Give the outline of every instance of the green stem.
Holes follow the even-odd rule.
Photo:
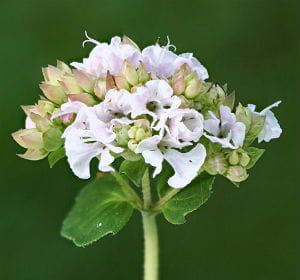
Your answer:
[[[144,240],[145,244],[144,255],[144,280],[158,280],[158,269],[159,257],[158,234],[156,222],[155,218],[155,214],[148,212],[148,211],[152,205],[151,188],[150,183],[149,172],[148,168],[147,168],[142,179],[142,188],[144,204],[144,211],[142,211],[142,215],[144,232]]]
[[[141,209],[143,208],[143,204],[141,199],[137,194],[135,191],[122,176],[117,172],[111,172],[111,173],[122,187],[124,191],[134,205],[135,206],[139,209]]]
[[[182,189],[173,189],[168,192],[155,204],[151,210],[155,211],[159,211],[162,206],[173,197]]]
[[[155,217],[156,216],[148,212],[142,212],[143,223],[144,233],[145,250],[144,253],[144,280],[158,280],[158,273],[159,253],[158,234],[157,227]]]

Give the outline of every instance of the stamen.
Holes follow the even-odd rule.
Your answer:
[[[87,31],[85,31],[85,35],[87,39],[88,40],[84,40],[82,44],[83,48],[85,45],[85,43],[90,42],[95,44],[98,45],[101,43],[97,41],[98,40],[92,39],[92,38],[88,36]]]

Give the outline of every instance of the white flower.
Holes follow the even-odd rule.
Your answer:
[[[139,143],[136,149],[135,153],[141,153],[145,160],[145,162],[155,167],[155,170],[152,177],[154,177],[161,172],[163,160],[166,160],[174,169],[175,173],[168,181],[169,185],[174,188],[182,188],[189,184],[197,175],[197,174],[204,162],[206,155],[205,147],[201,144],[197,144],[190,152],[183,153],[174,149],[192,145],[192,141],[197,142],[203,134],[203,116],[197,111],[190,109],[169,109],[163,113],[160,120],[157,125],[153,128],[159,131],[159,134],[145,139]]]
[[[84,58],[82,63],[74,62],[70,64],[77,69],[83,70],[98,77],[106,76],[108,70],[111,74],[116,75],[121,74],[123,64],[125,60],[129,61],[133,65],[134,69],[138,67],[141,60],[141,52],[136,48],[131,45],[127,44],[123,44],[120,37],[113,37],[110,44],[105,43],[101,43],[93,39],[89,38],[86,33],[87,40],[83,43],[91,42],[97,45],[91,52],[88,58]]]
[[[191,109],[172,109],[167,111],[162,115],[158,124],[154,129],[161,128],[165,128],[166,132],[162,139],[162,144],[171,147],[176,148],[180,148],[192,145],[192,142],[197,142],[203,134],[203,125],[204,119],[202,115],[195,110]]]
[[[227,148],[233,149],[237,149],[238,147],[242,147],[245,137],[246,128],[243,122],[236,122],[236,117],[234,113],[232,113],[229,107],[222,105],[220,107],[220,114],[221,120],[219,120],[210,110],[209,113],[212,118],[204,121],[204,130],[213,135],[212,136],[205,133],[205,135],[209,140],[213,142],[220,143],[222,147]]]
[[[255,110],[256,106],[252,104],[248,104],[248,108],[252,111],[253,115],[265,116],[264,128],[263,129],[258,136],[258,141],[259,143],[263,141],[269,142],[270,140],[275,138],[279,138],[282,132],[282,130],[274,114],[271,110],[273,108],[278,106],[281,102],[282,101],[279,101],[269,106],[260,112],[256,112]]]
[[[148,71],[154,73],[159,76],[162,76],[168,78],[173,75],[176,70],[180,68],[180,66],[184,64],[188,64],[191,69],[197,73],[199,79],[204,80],[208,78],[208,73],[204,66],[194,57],[192,53],[185,53],[178,55],[169,50],[170,46],[168,42],[168,46],[162,47],[158,44],[151,46],[145,48],[142,52],[142,59],[145,66]]]
[[[124,148],[116,147],[114,141],[116,136],[112,129],[110,123],[106,123],[99,119],[97,115],[94,107],[83,106],[79,111],[73,124],[66,129],[62,137],[65,138],[65,149],[69,164],[72,170],[79,178],[86,179],[90,177],[90,170],[89,166],[92,159],[96,156],[100,161],[99,166],[99,170],[106,172],[115,170],[109,165],[114,161],[114,157],[110,153],[110,151],[117,153],[121,153]]]
[[[131,116],[135,118],[140,115],[147,114],[152,116],[154,122],[159,119],[162,113],[171,108],[172,109],[180,107],[181,102],[180,98],[176,96],[173,96],[173,90],[167,82],[163,80],[150,80],[143,86],[138,87],[136,92],[131,95],[131,99],[129,101],[132,107]]]
[[[141,153],[145,160],[145,162],[155,167],[155,172],[154,170],[153,177],[154,177],[161,172],[163,160],[165,160],[171,165],[175,172],[173,176],[169,178],[168,183],[171,187],[176,188],[182,188],[189,184],[193,179],[197,176],[198,172],[203,164],[206,156],[206,152],[205,148],[202,144],[198,144],[191,150],[189,152],[183,153],[171,148],[160,148],[157,146],[161,140],[160,136],[156,135],[156,136],[151,137],[144,140],[138,145],[137,152]]]

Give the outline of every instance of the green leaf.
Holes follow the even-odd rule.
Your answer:
[[[50,153],[48,157],[48,161],[51,169],[60,159],[61,159],[65,157],[65,151],[64,147],[62,147],[57,150]]]
[[[182,224],[186,222],[185,216],[198,208],[202,205],[208,200],[212,193],[212,187],[214,180],[214,176],[210,176],[206,174],[203,174],[192,181],[188,186],[183,189],[172,198],[164,204],[161,208],[164,216],[170,223],[175,224]]]
[[[48,151],[55,151],[61,147],[64,142],[64,140],[60,137],[62,136],[62,132],[57,128],[52,128],[50,129],[44,133],[43,132],[43,136],[44,148]]]
[[[246,148],[245,150],[249,156],[250,157],[250,161],[248,165],[247,164],[246,169],[248,169],[252,168],[263,154],[265,151],[264,149],[260,149],[255,147],[248,147],[250,148]]]
[[[141,184],[141,180],[145,172],[147,166],[143,159],[136,161],[134,161],[124,160],[121,165],[119,170],[120,174],[125,174],[135,185],[139,187]]]
[[[123,228],[129,220],[133,212],[133,208],[129,202],[121,187],[112,175],[108,175],[95,180],[82,189],[82,190],[77,197],[75,204],[63,223],[61,234],[66,238],[71,240],[78,246],[82,247],[88,245],[109,234],[115,234]]]

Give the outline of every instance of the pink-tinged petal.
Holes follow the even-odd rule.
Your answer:
[[[25,128],[28,129],[36,128],[36,125],[28,115],[25,120]]]
[[[206,157],[206,152],[205,147],[201,144],[197,144],[192,150],[186,153],[182,153],[176,150],[169,149],[164,152],[164,157],[172,167],[176,173],[170,178],[169,177],[168,183],[171,187],[176,188],[182,188],[186,186],[197,176],[198,172],[202,166]]]
[[[88,106],[92,106],[97,104],[97,102],[95,98],[91,95],[87,93],[83,93],[79,94],[69,94],[68,97],[71,101],[75,102],[76,101],[86,104]]]
[[[22,129],[15,132],[11,134],[13,138],[20,146],[24,148],[28,148],[28,147],[24,141],[23,138],[23,136],[34,133],[38,132],[38,130],[34,128],[30,129]]]

